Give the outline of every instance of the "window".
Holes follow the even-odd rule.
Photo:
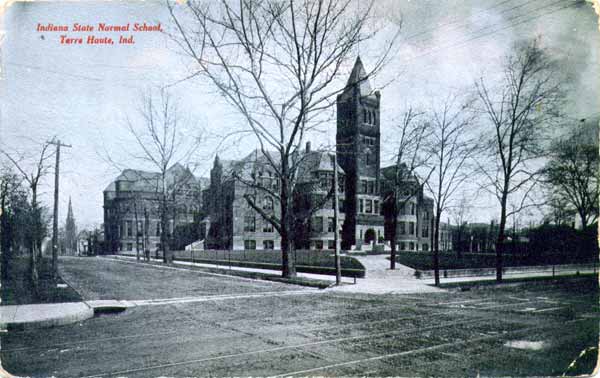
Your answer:
[[[428,237],[428,227],[423,227],[422,232],[422,237]]]
[[[328,240],[328,249],[330,250],[334,250],[335,248],[335,240]]]
[[[315,241],[315,249],[320,250],[324,249],[323,248],[323,242],[322,240],[319,240]]]
[[[274,207],[273,200],[271,197],[265,197],[263,200],[263,210],[273,210]]]
[[[427,245],[426,243],[422,245],[422,250],[424,251],[428,251],[429,249],[428,243]]]
[[[127,251],[132,251],[133,249],[133,243],[127,243]]]
[[[244,231],[247,232],[255,232],[256,224],[255,216],[253,215],[246,215],[244,218]]]
[[[272,240],[264,240],[263,243],[263,248],[266,250],[273,250],[274,248],[274,241]]]
[[[160,221],[157,221],[156,226],[156,230],[155,234],[157,237],[161,235],[161,225]]]
[[[266,221],[265,222],[263,226],[263,232],[273,232],[273,227],[271,223]]]
[[[138,221],[137,224],[137,229],[136,229],[138,236],[143,236],[144,232],[144,228],[143,223],[142,221]]]
[[[405,235],[406,233],[406,222],[402,221],[400,221],[399,224],[400,231],[400,235]]]
[[[362,143],[367,146],[375,146],[376,144],[376,138],[373,137],[363,136],[361,138]]]
[[[344,211],[344,201],[343,199],[339,199],[339,212],[343,213]]]
[[[415,246],[414,242],[410,242],[409,245],[409,250],[413,251],[415,247]]]
[[[415,205],[414,203],[410,203],[410,213],[411,215],[415,215]]]
[[[375,193],[375,181],[369,181],[368,184],[368,193],[371,194]]]
[[[256,241],[254,240],[244,240],[244,249],[249,250],[255,250],[256,248]]]
[[[375,214],[379,214],[380,212],[379,206],[379,202],[380,201],[376,200],[374,202],[374,212]]]
[[[406,215],[406,213],[405,204],[399,204],[398,207],[399,215]]]
[[[414,235],[415,233],[415,223],[413,222],[409,222],[409,235]]]
[[[367,185],[368,185],[366,180],[362,180],[360,181],[361,185],[361,193],[366,194],[367,192]]]
[[[406,246],[405,242],[401,242],[400,244],[400,248],[398,248],[402,251],[406,250]]]
[[[372,200],[365,200],[366,204],[366,213],[372,213]]]
[[[323,217],[314,217],[311,223],[311,228],[312,232],[322,232],[323,230]]]
[[[363,213],[364,207],[364,203],[363,199],[359,199],[359,213]]]
[[[132,221],[128,220],[126,222],[126,237],[130,237],[133,236],[132,223]]]
[[[334,218],[330,217],[328,219],[328,232],[335,232],[335,225]]]

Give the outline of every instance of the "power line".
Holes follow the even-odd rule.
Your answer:
[[[427,50],[420,54],[404,61],[406,63],[425,56],[436,53],[449,48],[461,47],[473,41],[499,32],[524,23],[532,21],[546,15],[571,7],[573,3],[572,3],[565,6],[527,18],[518,22],[512,23],[499,29],[493,30],[483,34],[473,36],[465,40],[459,41],[453,44],[449,44],[436,48]],[[561,0],[537,9],[547,9],[565,1]],[[476,31],[473,33],[478,33],[499,25],[497,24],[492,24]],[[514,21],[527,15],[519,15],[509,19],[509,22]]]

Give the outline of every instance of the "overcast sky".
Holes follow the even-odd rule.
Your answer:
[[[102,191],[119,173],[118,167],[104,159],[107,155],[122,166],[141,169],[149,168],[127,155],[135,147],[125,128],[125,117],[133,117],[141,92],[149,87],[175,84],[189,74],[190,61],[161,33],[135,33],[135,45],[60,45],[60,32],[37,32],[37,25],[107,24],[160,23],[169,28],[168,12],[162,2],[83,2],[32,2],[14,3],[5,10],[0,29],[4,31],[1,48],[0,112],[0,144],[5,148],[23,151],[35,151],[35,145],[55,136],[73,147],[62,151],[60,219],[66,218],[66,207],[70,196],[79,229],[102,224]],[[393,61],[372,81],[375,87],[387,84],[382,90],[381,119],[383,162],[388,159],[393,148],[394,132],[393,121],[400,118],[407,105],[427,106],[451,92],[466,92],[472,89],[474,80],[481,76],[492,77],[498,74],[501,61],[515,40],[540,36],[542,43],[559,62],[566,77],[565,86],[569,97],[564,111],[576,119],[597,117],[600,111],[598,59],[600,46],[597,19],[590,2],[565,0],[429,1],[390,0],[377,2],[378,14],[402,19],[401,43]],[[192,79],[170,86],[180,99],[188,133],[193,136],[201,129],[211,137],[243,122],[208,84],[199,79]],[[207,176],[216,150],[214,141],[206,140],[196,158],[200,165],[196,175]],[[239,158],[255,147],[254,141],[222,147],[218,154],[227,159]],[[313,136],[316,145],[335,142],[335,126],[323,125],[323,133]],[[473,220],[487,222],[498,211],[492,206],[482,206],[474,212]],[[44,184],[42,200],[50,206],[54,179],[50,176]],[[359,53],[368,70],[372,46],[361,46]],[[491,203],[483,198],[474,198],[472,203]],[[97,33],[117,39],[120,33]]]

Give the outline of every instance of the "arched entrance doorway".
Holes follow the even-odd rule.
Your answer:
[[[376,234],[374,230],[375,229],[369,228],[365,233],[364,240],[366,244],[370,244],[374,241],[376,240]]]

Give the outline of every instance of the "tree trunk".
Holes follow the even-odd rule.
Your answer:
[[[439,271],[439,227],[440,223],[439,216],[442,214],[438,213],[434,220],[434,247],[433,262],[434,274],[435,286],[439,286],[440,282]]]
[[[293,247],[292,238],[290,234],[290,215],[288,206],[282,206],[281,213],[281,241],[282,263],[282,277],[289,278],[296,276],[295,262],[293,258]],[[284,191],[287,194],[287,190],[282,190],[282,205],[288,202],[286,197],[283,196]]]
[[[2,278],[7,278],[8,274],[8,265],[10,261],[10,248],[12,240],[10,228],[10,223],[8,219],[6,204],[6,184],[1,193],[2,197],[0,201],[0,252],[2,256],[1,267],[1,274]]]
[[[161,216],[161,228],[162,228],[160,237],[161,243],[161,248],[163,255],[163,262],[167,264],[171,262],[170,257],[168,245],[168,223],[166,214],[166,210],[164,213],[165,214]]]
[[[391,245],[390,262],[390,269],[393,270],[395,269],[397,253],[396,248],[397,228],[397,224],[398,208],[396,203],[396,199],[394,197],[392,226],[390,238]]]
[[[503,194],[501,201],[501,213],[497,240],[496,245],[496,279],[498,283],[502,282],[503,255],[504,243],[505,238],[506,216],[506,207],[507,203],[506,194]]]
[[[289,278],[296,276],[296,269],[293,254],[293,236],[292,231],[293,223],[291,220],[292,216],[291,211],[291,200],[290,184],[288,179],[289,175],[289,171],[288,162],[286,156],[282,153],[281,177],[280,204],[281,221],[280,226],[282,261],[282,277]]]
[[[457,253],[457,257],[459,260],[462,256],[461,255],[461,251],[462,243],[461,245],[462,239],[462,230],[463,226],[462,224],[458,226],[456,249]]]
[[[30,241],[30,278],[34,288],[34,290],[37,290],[38,282],[38,266],[37,262],[38,254],[38,243],[39,235],[41,232],[41,220],[39,214],[37,202],[37,188],[34,186],[32,186],[32,210],[33,218],[31,223],[31,227],[33,228],[31,235],[32,237]]]
[[[136,245],[136,261],[140,261],[139,246],[140,242],[139,241],[139,229],[138,224],[139,226],[138,218],[137,201],[134,200],[134,213],[135,219]]]

